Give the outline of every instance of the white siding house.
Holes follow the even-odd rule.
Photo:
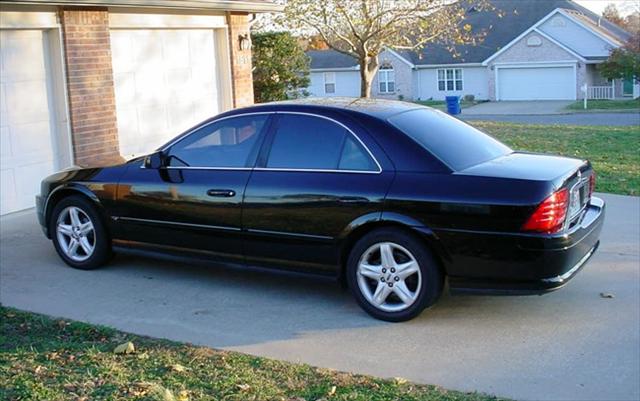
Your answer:
[[[307,89],[311,96],[318,97],[332,96],[351,97],[359,96],[360,90],[360,78],[358,70],[349,71],[341,70],[328,70],[326,71],[315,71],[310,74],[310,85]]]
[[[623,85],[621,81],[609,82],[598,73],[597,65],[605,60],[612,49],[622,46],[630,38],[630,34],[570,0],[492,0],[497,9],[505,11],[504,17],[498,17],[496,12],[469,10],[465,21],[478,29],[487,28],[488,35],[479,46],[461,46],[455,55],[442,45],[433,44],[417,52],[385,50],[378,56],[381,67],[372,84],[372,96],[381,98],[415,100],[443,100],[447,96],[472,96],[477,100],[577,100],[585,97],[610,99],[633,95],[629,85]],[[359,96],[360,80],[355,59],[333,51],[309,51],[311,59],[311,93],[315,96]],[[327,79],[334,82],[326,90]],[[640,89],[635,81],[635,93]]]

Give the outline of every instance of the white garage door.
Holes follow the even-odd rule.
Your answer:
[[[52,106],[51,83],[45,30],[0,30],[0,37],[0,161],[0,215],[34,206],[34,196],[39,192],[41,179],[54,172],[55,124],[54,117],[55,113]]]
[[[111,31],[111,39],[120,150],[122,156],[126,158],[151,151],[178,134],[199,122],[218,113],[219,109],[214,30],[208,29],[157,29],[115,30]]]
[[[500,68],[498,71],[498,80],[499,100],[570,100],[576,98],[575,74],[573,67],[540,67],[538,68]]]

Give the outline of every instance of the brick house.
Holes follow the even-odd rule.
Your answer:
[[[255,13],[280,11],[282,7],[269,0],[114,0],[70,0],[48,1],[22,0],[18,1],[0,1],[0,80],[1,184],[0,215],[31,207],[41,179],[52,172],[74,165],[91,166],[110,163],[148,152],[200,121],[231,108],[253,103],[252,73],[249,26]]]
[[[489,0],[502,14],[492,11],[479,11],[471,7],[466,12],[465,21],[478,31],[486,31],[486,36],[480,45],[463,45],[457,47],[457,54],[452,53],[444,45],[432,44],[418,51],[386,50],[379,55],[381,68],[372,83],[372,97],[413,100],[441,100],[450,95],[460,96],[471,95],[480,100],[575,100],[584,98],[583,85],[588,86],[587,97],[602,99],[632,97],[639,89],[632,78],[609,82],[597,72],[597,65],[607,58],[611,49],[620,47],[630,38],[630,34],[571,0]],[[354,59],[334,51],[310,51],[311,71],[309,92],[314,96],[360,96],[359,67]]]

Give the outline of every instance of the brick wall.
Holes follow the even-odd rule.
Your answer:
[[[107,9],[93,9],[63,8],[60,12],[65,52],[65,57],[72,137],[75,159],[75,163],[82,166],[94,166],[123,161],[119,153],[115,100]]]
[[[249,35],[249,18],[248,14],[240,13],[228,13],[227,18],[229,37],[232,78],[232,84],[233,102],[235,108],[247,106],[254,103],[251,53],[251,49],[243,50],[240,49],[240,36]]]

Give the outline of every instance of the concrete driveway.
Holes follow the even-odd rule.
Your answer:
[[[6,306],[116,327],[134,333],[167,338],[336,369],[388,377],[404,377],[417,382],[435,384],[454,389],[486,392],[518,399],[577,400],[638,400],[640,396],[640,197],[602,195],[609,203],[600,249],[581,273],[565,289],[540,297],[453,297],[445,295],[437,306],[409,323],[393,324],[372,320],[359,309],[348,293],[333,284],[310,279],[250,271],[222,269],[124,256],[117,257],[108,267],[92,272],[73,270],[62,263],[38,228],[32,211],[11,215],[0,219],[0,301]],[[614,293],[615,299],[601,298],[600,292]]]
[[[487,102],[481,103],[463,110],[464,115],[473,115],[475,116],[488,115],[545,115],[566,113],[565,107],[574,102],[572,101],[500,101],[498,102]]]

